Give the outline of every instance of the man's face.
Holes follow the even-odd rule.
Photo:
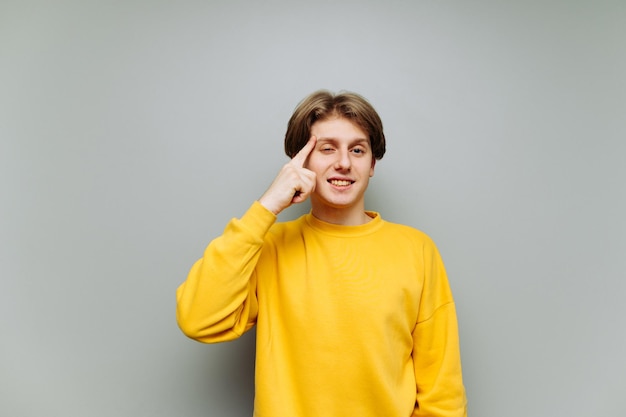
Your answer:
[[[374,173],[375,162],[367,134],[357,125],[345,118],[333,118],[313,123],[311,130],[311,135],[317,138],[316,146],[310,154],[305,167],[316,173],[316,188],[311,197],[312,209],[342,209],[360,211],[364,211],[364,194],[367,188],[370,178]]]

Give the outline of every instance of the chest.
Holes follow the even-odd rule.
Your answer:
[[[290,242],[281,247],[268,259],[260,272],[257,293],[261,308],[277,317],[287,317],[291,328],[306,328],[326,332],[352,330],[360,328],[365,332],[388,331],[389,327],[405,334],[413,329],[418,312],[423,279],[423,267],[419,251],[404,242],[393,244],[383,244],[373,239],[323,239],[314,237]]]

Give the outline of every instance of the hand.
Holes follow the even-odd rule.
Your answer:
[[[276,215],[286,208],[293,204],[301,203],[305,201],[315,189],[316,179],[316,173],[303,167],[309,155],[314,148],[316,143],[316,137],[312,136],[303,148],[286,164],[283,167],[268,189],[259,200],[261,204]]]

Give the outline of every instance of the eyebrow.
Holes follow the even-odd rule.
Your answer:
[[[369,144],[369,140],[366,138],[356,138],[349,141],[349,144],[352,145],[356,144],[365,143]],[[338,139],[331,137],[325,137],[321,138],[317,138],[317,142],[330,142],[335,143],[339,141]]]

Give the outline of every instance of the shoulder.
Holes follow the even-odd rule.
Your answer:
[[[430,236],[421,230],[411,226],[403,224],[390,222],[385,220],[383,223],[382,231],[387,234],[394,236],[399,239],[403,239],[410,240],[416,243],[420,243],[426,245],[430,245],[434,246],[434,243]]]
[[[303,217],[294,220],[279,222],[274,223],[270,229],[266,237],[271,240],[284,240],[291,236],[298,236],[302,235],[302,231],[304,227],[305,223]]]

